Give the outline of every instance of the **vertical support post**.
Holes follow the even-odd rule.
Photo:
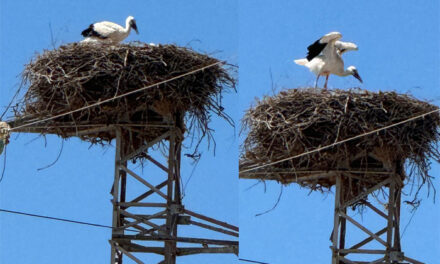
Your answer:
[[[345,248],[345,244],[346,226],[346,218],[342,217],[341,219],[340,217],[340,232],[339,245],[339,249],[343,249]],[[342,211],[345,215],[347,212],[346,208],[343,208]]]
[[[183,207],[181,201],[181,195],[180,182],[181,178],[180,176],[181,154],[181,141],[182,137],[180,129],[176,129],[178,130],[175,130],[174,139],[175,142],[174,161],[174,203],[176,207],[178,212],[173,216],[174,222],[173,228],[172,232],[173,236],[177,237],[177,233],[178,223],[179,214],[183,212],[180,210],[184,208]],[[177,248],[177,244],[173,245]]]
[[[174,200],[173,194],[174,192],[174,187],[173,185],[175,177],[175,158],[176,136],[175,129],[172,129],[171,134],[169,140],[169,146],[168,169],[167,192],[167,205],[166,228],[166,232],[168,236],[174,236],[177,231],[176,229],[177,225],[175,217],[175,207],[173,206]],[[165,241],[165,264],[176,264],[176,241]]]
[[[340,218],[341,196],[341,175],[337,175],[336,177],[335,194],[335,200],[334,219],[334,223],[332,240],[333,244],[332,252],[332,264],[339,264],[339,255],[338,244],[339,228]]]
[[[119,170],[119,182],[120,180],[119,189],[119,198],[118,202],[123,203],[126,201],[126,191],[127,175],[126,171],[122,170]],[[127,161],[123,161],[126,154],[126,143],[124,144],[125,141],[123,139],[122,130],[123,129],[119,128],[117,130],[119,134],[120,141],[119,146],[119,158],[120,156],[119,165],[126,167],[127,167]],[[122,214],[118,211],[118,224],[117,228],[124,225],[124,215]],[[119,252],[118,255],[119,254],[118,264],[122,264],[123,260],[123,252]],[[125,229],[120,229],[122,230],[116,230],[118,231],[114,233],[120,234],[124,234],[125,233]],[[121,207],[118,203],[118,210],[122,209],[123,210],[127,209],[125,207]]]
[[[113,227],[112,232],[112,239],[114,234],[119,234],[122,232],[114,228],[121,226],[119,215],[119,207],[118,203],[119,195],[119,186],[120,174],[121,170],[120,169],[120,165],[122,149],[122,144],[121,131],[119,127],[115,129],[116,135],[116,140],[115,163],[114,181],[113,186],[113,201],[112,199],[113,204],[112,227]],[[110,243],[111,245],[111,264],[122,264],[122,253],[118,251],[114,245],[114,243]]]
[[[120,191],[119,202],[124,203],[126,200],[126,189],[127,175],[125,171],[121,170],[120,173]],[[119,224],[122,225],[124,224],[124,216],[123,214],[119,214]],[[127,162],[125,161],[120,164],[126,167],[127,166]],[[122,210],[126,209],[125,207],[121,207]],[[122,233],[124,232],[122,229]]]
[[[345,244],[346,224],[346,218],[342,217],[340,219],[339,244],[339,249],[343,249],[345,248]],[[345,214],[347,213],[347,211],[346,207],[343,207],[345,200],[347,193],[346,195],[346,190],[343,186],[343,184],[341,181],[340,198],[340,206],[344,208],[340,208],[340,211]]]
[[[393,251],[393,235],[395,204],[396,203],[395,198],[395,182],[396,181],[392,180],[389,185],[389,198],[388,209],[387,230],[387,246],[386,250],[387,254],[386,258],[389,262],[391,260],[390,257],[390,252]]]
[[[396,198],[395,217],[394,229],[395,227],[394,238],[394,244],[393,246],[396,250],[401,251],[400,236],[400,216],[401,196],[401,188],[399,185],[399,187],[396,191]]]
[[[179,205],[181,205],[181,194],[180,183],[181,177],[180,177],[181,157],[181,146],[182,142],[181,140],[182,138],[181,131],[180,129],[176,131],[175,138],[175,180],[174,178],[175,184],[175,198],[174,202]]]

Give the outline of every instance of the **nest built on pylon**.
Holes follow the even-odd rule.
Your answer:
[[[297,180],[308,176],[333,172],[350,174],[350,181],[345,181],[354,196],[380,182],[392,172],[400,175],[402,181],[407,180],[415,181],[419,186],[425,183],[431,186],[431,177],[428,173],[431,159],[440,160],[440,155],[438,146],[440,119],[438,112],[370,134],[318,151],[292,159],[289,158],[353,137],[400,122],[431,111],[435,111],[439,107],[416,99],[408,95],[391,92],[370,92],[359,89],[326,91],[310,88],[287,90],[273,96],[267,96],[260,100],[246,112],[243,123],[247,136],[242,147],[240,166],[242,171],[251,168],[243,177],[266,180],[276,180],[284,184],[296,182],[313,190],[321,190],[329,188],[336,183],[333,177],[310,177],[310,180]],[[409,166],[409,175],[405,175],[404,164]],[[271,164],[273,165],[258,168],[258,165]],[[283,162],[276,162],[285,159]]]
[[[22,100],[15,108],[16,125],[24,124],[37,120],[47,120],[28,128],[44,134],[49,133],[58,135],[64,138],[79,135],[84,140],[94,143],[108,143],[115,137],[114,130],[95,132],[94,128],[112,125],[125,125],[130,128],[130,133],[124,136],[129,137],[133,148],[162,134],[165,128],[153,124],[163,124],[164,117],[181,124],[175,124],[184,131],[197,132],[203,136],[211,133],[208,125],[212,113],[224,118],[229,122],[233,123],[222,107],[222,96],[225,91],[235,90],[235,79],[230,73],[230,69],[217,59],[196,52],[190,49],[171,45],[151,45],[137,42],[128,44],[112,45],[99,45],[74,43],[62,46],[57,49],[45,51],[34,58],[26,67],[23,73],[24,84],[30,86]],[[118,98],[101,104],[99,102],[112,98]],[[121,96],[129,92],[134,92],[126,96]],[[135,92],[144,87],[149,87]]]

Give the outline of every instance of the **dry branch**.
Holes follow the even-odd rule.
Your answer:
[[[14,109],[16,118],[15,123],[25,123],[31,120],[39,120],[71,111],[144,87],[166,80],[217,62],[218,60],[209,56],[195,52],[191,49],[168,45],[152,46],[137,42],[128,44],[112,45],[86,45],[75,43],[62,46],[54,50],[47,50],[35,57],[26,67],[22,75],[24,82],[29,87],[24,97]],[[166,129],[162,127],[145,127],[141,125],[168,120],[186,121],[178,126],[193,135],[210,136],[211,131],[208,124],[213,113],[232,123],[231,119],[224,111],[221,100],[223,92],[235,89],[235,80],[230,74],[229,69],[221,64],[198,72],[112,101],[39,124],[41,133],[54,133],[66,138],[82,130],[81,138],[92,143],[108,143],[116,136],[110,131],[93,132],[91,128],[113,124],[124,125],[139,125],[129,130],[129,135],[124,135],[132,140],[133,149],[147,141],[154,139]],[[91,133],[87,133],[87,127]]]
[[[418,100],[408,95],[391,92],[371,92],[355,89],[347,91],[340,90],[326,91],[308,88],[310,89],[294,89],[283,91],[274,96],[267,96],[260,100],[246,112],[242,122],[247,136],[242,147],[240,165],[242,170],[257,165],[266,164],[296,155],[411,118],[420,114],[435,110],[437,106]],[[422,185],[426,183],[431,186],[431,177],[428,173],[431,159],[440,160],[440,155],[438,146],[440,119],[439,113],[435,113],[413,121],[335,146],[332,148],[256,170],[253,178],[268,179],[275,179],[282,183],[297,182],[298,178],[309,176],[310,181],[301,181],[301,184],[314,190],[328,188],[334,185],[334,180],[328,177],[317,177],[313,175],[324,174],[329,171],[339,171],[349,178],[345,183],[353,196],[390,176],[383,172],[396,172],[404,179],[410,180]],[[411,169],[409,175],[405,175],[403,168],[406,160]]]

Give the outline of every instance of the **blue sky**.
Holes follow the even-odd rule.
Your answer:
[[[52,48],[50,26],[57,45],[79,41],[83,38],[79,34],[93,22],[107,20],[122,24],[129,14],[136,18],[140,34],[132,34],[127,40],[137,40],[149,43],[172,43],[182,46],[188,45],[201,52],[212,53],[216,57],[237,65],[238,59],[238,10],[237,1],[100,1],[22,1],[2,0],[0,4],[0,59],[1,109],[7,105],[18,87],[23,66],[37,53]],[[38,171],[55,160],[61,146],[61,139],[55,136],[40,137],[34,134],[13,134],[7,150],[6,174],[0,185],[0,208],[111,225],[110,191],[113,175],[114,148],[94,146],[89,149],[89,144],[73,138],[66,141],[60,158],[55,165],[47,169]],[[37,258],[40,263],[108,263],[110,230],[0,213],[0,263],[34,263]],[[186,208],[238,226],[238,180],[237,175],[238,139],[233,128],[221,119],[213,117],[212,125],[217,146],[215,153],[205,145],[201,147],[202,157],[187,187],[184,202]],[[179,263],[235,263],[237,258],[233,254],[192,256],[179,258]],[[229,114],[238,121],[237,94],[229,93],[224,95],[224,106]],[[182,171],[183,182],[188,179],[193,169],[189,159],[184,159]],[[156,261],[156,257],[144,255],[140,257],[148,263]],[[215,239],[215,234],[203,232],[190,234],[195,236],[204,234]],[[123,263],[133,263],[127,260]]]
[[[345,41],[355,42],[359,47],[358,51],[344,54],[345,66],[355,65],[364,81],[362,85],[351,76],[345,78],[330,76],[329,87],[346,89],[355,86],[374,91],[396,91],[402,93],[409,92],[419,99],[426,99],[438,105],[440,100],[439,5],[436,1],[415,2],[411,1],[293,1],[283,0],[275,1],[245,0],[240,2],[239,60],[240,70],[239,110],[243,113],[257,98],[271,94],[272,79],[277,90],[314,85],[315,76],[304,67],[294,64],[292,60],[305,57],[307,51],[306,47],[324,34],[333,31],[341,32]],[[240,256],[270,263],[330,263],[331,255],[329,238],[333,223],[334,194],[309,193],[309,189],[302,189],[295,185],[285,187],[278,207],[269,213],[258,217],[254,216],[271,208],[277,200],[281,186],[273,181],[247,189],[258,181],[240,179]],[[433,204],[432,197],[425,199],[408,226],[402,240],[403,251],[409,256],[427,263],[438,263],[440,238],[439,209],[438,204]],[[367,225],[372,222],[372,230],[377,230],[379,222],[368,210],[361,218],[358,214],[355,218]],[[411,217],[410,208],[402,206],[402,230]],[[433,164],[430,174],[437,177],[440,171],[438,164]],[[439,188],[438,176],[434,183]],[[356,231],[354,237],[360,237]],[[425,191],[421,197],[426,198]]]
[[[226,110],[238,123],[243,113],[258,97],[271,94],[272,80],[276,89],[301,87],[313,84],[315,77],[305,68],[294,64],[293,59],[305,57],[307,46],[321,36],[331,31],[341,31],[344,40],[357,43],[360,51],[344,54],[346,65],[355,65],[364,81],[360,88],[376,91],[409,92],[418,98],[429,100],[438,105],[440,100],[440,56],[439,3],[435,1],[378,1],[290,1],[286,0],[266,1],[259,0],[177,1],[108,1],[47,1],[1,0],[0,5],[0,84],[3,92],[0,98],[0,108],[7,105],[18,87],[23,66],[37,53],[52,48],[50,26],[57,45],[81,40],[80,32],[94,21],[109,20],[122,24],[129,14],[136,18],[140,34],[132,34],[127,40],[185,45],[239,65],[239,94],[226,94],[224,102]],[[333,212],[333,194],[311,193],[294,185],[285,187],[278,207],[270,213],[258,217],[254,215],[273,207],[280,191],[280,184],[267,181],[265,193],[263,183],[248,190],[257,181],[237,179],[238,138],[236,132],[222,120],[214,117],[212,124],[217,144],[216,155],[204,145],[202,159],[196,168],[186,191],[184,202],[188,208],[236,225],[240,223],[240,257],[274,263],[330,263],[330,236]],[[111,225],[110,190],[113,172],[114,147],[92,147],[76,138],[64,142],[63,154],[55,165],[45,170],[37,171],[56,160],[62,141],[56,136],[39,137],[34,134],[13,134],[7,150],[6,174],[0,185],[0,208]],[[0,213],[0,263],[33,263],[36,259],[43,263],[107,263],[110,253],[108,241],[110,234],[109,230]],[[428,263],[435,263],[440,257],[439,207],[430,198],[425,199],[408,226],[402,241],[403,249],[407,255]],[[181,257],[178,263],[236,263],[236,257],[231,255]],[[360,85],[353,77],[342,78],[330,76],[329,87],[344,89]],[[408,208],[403,206],[401,224],[403,228],[410,220],[411,214]],[[193,168],[187,159],[183,168],[183,180],[187,180]],[[439,164],[433,164],[431,174],[435,176],[440,172]],[[364,214],[365,223],[369,222],[370,212]],[[145,261],[154,261],[145,255]]]

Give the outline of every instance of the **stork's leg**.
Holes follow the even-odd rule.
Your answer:
[[[325,91],[327,89],[327,85],[329,77],[329,74],[327,74],[326,77],[326,79],[324,87]]]
[[[315,82],[315,89],[316,89],[318,85],[318,81],[320,76],[318,73],[317,78]]]

